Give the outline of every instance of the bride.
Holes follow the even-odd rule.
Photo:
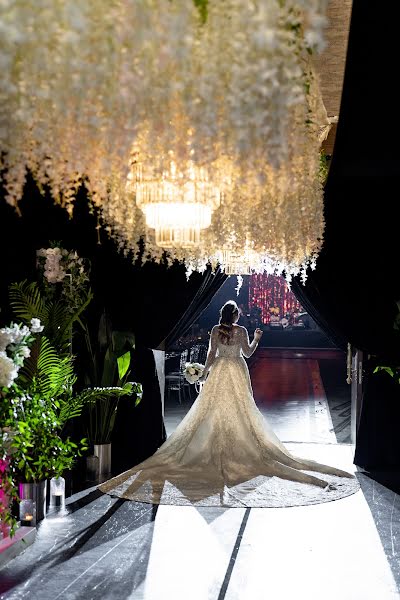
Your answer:
[[[353,493],[358,485],[353,476],[344,471],[292,455],[279,440],[256,406],[253,396],[248,368],[244,357],[249,358],[256,349],[263,332],[257,328],[250,344],[247,329],[238,325],[239,309],[235,301],[229,301],[221,308],[219,325],[213,327],[204,371],[201,379],[204,383],[198,397],[185,417],[174,432],[153,456],[129,470],[99,486],[101,491],[123,498],[158,504],[167,504],[209,506],[289,506],[322,502]],[[324,477],[314,476],[312,472],[325,475]]]

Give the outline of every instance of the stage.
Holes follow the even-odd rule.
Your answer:
[[[322,331],[316,329],[312,330],[307,330],[303,329],[295,330],[276,329],[272,330],[267,326],[263,327],[264,333],[261,339],[260,347],[267,348],[273,347],[286,348],[330,348],[335,349],[335,345],[330,341]],[[248,334],[252,334],[251,330]]]

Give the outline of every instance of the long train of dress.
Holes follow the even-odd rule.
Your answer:
[[[258,409],[254,401],[248,368],[243,356],[250,356],[257,345],[249,344],[247,331],[237,325],[232,345],[221,345],[213,329],[207,363],[213,366],[196,401],[175,431],[153,456],[136,466],[99,486],[101,491],[126,499],[159,504],[242,507],[291,506],[325,502],[354,493],[359,487],[357,480],[347,472],[314,461],[293,456],[280,441]],[[324,478],[316,477],[312,472],[324,474]]]

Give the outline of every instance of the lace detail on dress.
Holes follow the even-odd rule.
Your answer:
[[[211,333],[209,346],[204,374],[206,375],[217,358],[221,357],[234,359],[244,356],[248,358],[253,354],[259,343],[255,340],[250,344],[247,330],[243,327],[234,325],[231,338],[228,344],[222,343],[218,333],[218,326],[214,326]]]
[[[358,490],[358,483],[351,475],[335,468],[293,456],[279,440],[256,406],[253,396],[247,364],[243,356],[249,357],[257,347],[253,340],[250,345],[246,328],[236,326],[230,344],[219,343],[216,327],[212,331],[206,367],[210,372],[195,403],[175,431],[154,455],[142,463],[100,486],[100,490],[128,499],[154,503],[238,506],[288,506],[332,500],[335,495],[321,489],[333,481],[340,491],[341,497]],[[313,476],[308,472],[317,472],[330,475],[323,478]]]

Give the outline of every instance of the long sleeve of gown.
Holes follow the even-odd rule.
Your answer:
[[[204,371],[203,376],[207,375],[207,374],[215,360],[217,351],[217,344],[218,328],[216,325],[212,330],[210,338],[208,352]]]
[[[244,356],[247,358],[251,357],[252,355],[255,351],[258,345],[258,340],[254,339],[250,344],[249,339],[248,332],[246,328],[242,327],[241,342],[241,348]]]

